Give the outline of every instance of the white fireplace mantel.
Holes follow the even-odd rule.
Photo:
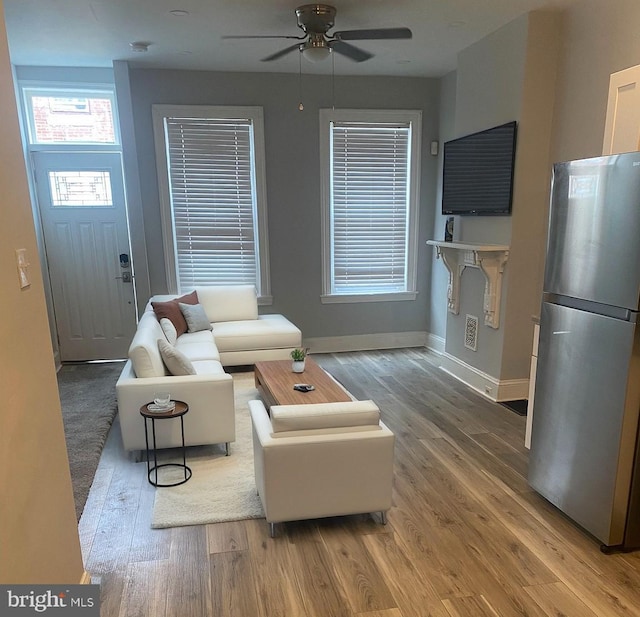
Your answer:
[[[462,273],[467,266],[480,268],[486,279],[483,307],[485,324],[495,329],[499,328],[502,277],[509,253],[509,246],[501,245],[455,242],[448,242],[429,240],[426,244],[435,246],[438,258],[442,258],[443,262],[449,273],[449,280],[447,294],[448,310],[454,314],[459,314],[460,282]]]

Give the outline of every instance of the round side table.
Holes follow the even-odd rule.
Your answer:
[[[186,464],[186,450],[184,434],[184,416],[189,410],[188,404],[182,401],[175,401],[175,408],[169,411],[163,412],[149,411],[148,406],[154,404],[151,402],[144,405],[140,408],[140,413],[144,419],[146,451],[148,482],[156,487],[168,487],[177,486],[185,483],[191,478],[192,470]],[[155,422],[159,420],[173,419],[180,418],[181,427],[182,449],[182,463],[168,463],[158,464],[157,457]],[[183,469],[184,473],[184,478],[172,483],[158,483],[158,468],[174,467]],[[151,467],[148,429],[148,420],[151,420],[153,465]],[[155,479],[152,481],[152,475],[155,471]]]

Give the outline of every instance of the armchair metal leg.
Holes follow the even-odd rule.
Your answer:
[[[269,529],[270,537],[273,538],[275,537],[275,523],[271,522],[269,524]]]
[[[383,525],[386,525],[387,523],[387,518],[385,510],[380,512],[381,517],[381,521]]]
[[[225,455],[228,456],[230,455],[230,444],[229,442],[225,442]]]

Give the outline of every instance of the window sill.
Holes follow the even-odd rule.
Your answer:
[[[357,294],[324,295],[320,295],[321,303],[325,304],[344,303],[380,302],[397,301],[408,301],[415,300],[418,292],[396,292],[392,293]]]

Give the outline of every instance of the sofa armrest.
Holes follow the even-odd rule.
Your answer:
[[[141,406],[153,400],[155,392],[160,389],[169,391],[173,400],[181,400],[189,404],[189,411],[185,418],[185,445],[193,445],[230,442],[235,440],[235,420],[233,378],[228,374],[214,374],[141,378],[136,378],[129,360],[125,366],[116,384],[116,389],[123,443],[126,450],[144,449],[145,445],[143,420],[139,412]],[[179,424],[172,421],[158,423],[159,447],[173,447],[174,432]],[[163,437],[162,431],[173,434]]]

